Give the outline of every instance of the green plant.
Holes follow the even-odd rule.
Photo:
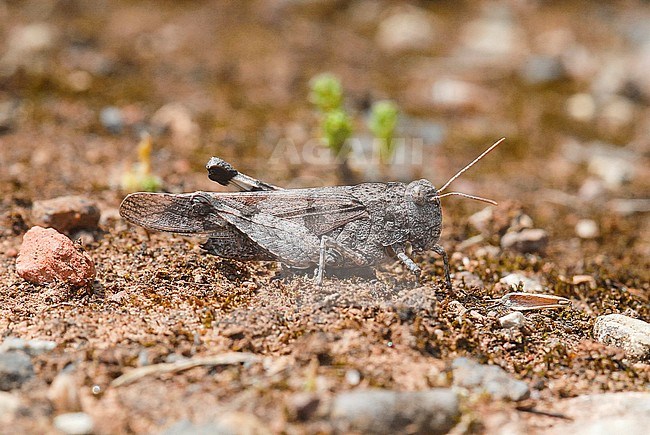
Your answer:
[[[330,73],[321,73],[310,80],[310,94],[309,98],[310,102],[316,106],[320,111],[325,113],[337,109],[341,108],[343,97],[342,85],[337,77]]]
[[[152,173],[151,168],[151,153],[153,148],[153,144],[150,134],[145,134],[138,145],[137,149],[138,157],[138,162],[133,165],[130,169],[122,175],[121,184],[122,191],[130,192],[141,191],[154,192],[160,190],[163,184],[161,179]]]
[[[352,120],[348,113],[342,108],[343,96],[342,86],[339,79],[331,73],[323,73],[314,77],[310,82],[310,100],[319,110],[322,114],[321,123],[321,129],[325,143],[335,154],[338,157],[346,158],[347,150],[343,150],[343,146],[352,133]]]
[[[399,112],[396,104],[389,100],[382,100],[373,104],[368,122],[368,127],[377,139],[381,139],[381,155],[383,161],[387,161],[394,153],[394,144],[393,140]]]
[[[326,113],[322,122],[322,129],[327,146],[338,156],[342,149],[346,141],[352,135],[352,121],[349,115],[341,109],[337,109]]]

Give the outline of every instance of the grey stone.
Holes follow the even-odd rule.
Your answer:
[[[8,352],[0,353],[0,390],[6,391],[18,388],[27,380],[34,376],[34,371],[32,363],[29,356],[22,352],[16,351],[10,351]]]
[[[524,253],[533,253],[543,251],[548,243],[548,233],[542,229],[523,229],[522,231],[516,232],[507,232],[501,239],[501,247],[504,249],[510,249]]]
[[[530,56],[523,65],[520,71],[520,75],[525,82],[531,85],[547,84],[551,82],[563,79],[566,77],[565,69],[561,61],[558,57],[548,56]]]
[[[455,359],[452,363],[453,381],[453,385],[464,388],[477,393],[487,393],[495,399],[508,399],[514,401],[526,399],[530,393],[528,385],[525,382],[514,379],[504,370],[500,367],[491,365],[483,365],[471,360],[467,358],[462,357]]]
[[[7,337],[0,345],[0,353],[17,350],[23,351],[32,357],[46,353],[54,349],[57,344],[53,341],[37,339],[27,340],[15,337]]]
[[[91,416],[82,412],[76,412],[74,413],[67,413],[59,415],[54,418],[54,426],[60,431],[68,435],[83,435],[92,433],[94,428],[94,422]]]
[[[434,389],[418,392],[399,392],[377,389],[342,392],[335,397],[330,414],[338,431],[346,433],[352,431],[380,434],[389,434],[403,432],[408,427],[409,433],[428,434],[438,434],[447,433],[456,423],[460,415],[459,404],[456,394],[451,389]]]
[[[594,327],[594,335],[595,339],[603,343],[621,348],[629,359],[636,361],[650,362],[650,324],[641,320],[618,314],[611,314],[597,317]]]

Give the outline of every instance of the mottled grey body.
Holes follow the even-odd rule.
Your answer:
[[[205,234],[209,239],[201,246],[212,254],[231,259],[257,261],[267,260],[278,261],[297,268],[317,267],[317,281],[321,282],[324,269],[372,266],[389,257],[397,258],[418,276],[421,270],[406,254],[408,247],[415,251],[433,250],[443,256],[446,282],[451,289],[447,257],[443,248],[438,243],[442,225],[441,205],[437,190],[429,181],[423,179],[409,183],[363,183],[358,185],[300,189],[282,189],[241,174],[226,162],[214,157],[207,165],[210,178],[224,185],[231,184],[248,191],[233,193],[199,192],[185,194],[135,193],[126,197],[120,208],[121,215],[127,220],[151,230],[191,234]]]

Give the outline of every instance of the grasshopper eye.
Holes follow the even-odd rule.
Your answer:
[[[425,188],[421,185],[414,185],[411,191],[411,195],[413,199],[414,202],[418,205],[423,205],[427,203],[427,193]]]

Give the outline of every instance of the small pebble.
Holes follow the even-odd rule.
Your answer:
[[[116,107],[110,106],[102,109],[99,116],[102,125],[109,133],[117,135],[121,133],[124,129],[124,119],[121,110]]]
[[[47,54],[50,53],[56,38],[56,32],[54,26],[50,24],[39,22],[26,25],[18,25],[12,26],[10,31],[5,34],[4,52],[1,61],[0,75],[10,76],[21,67],[29,73],[42,74],[43,65],[46,60]]]
[[[588,169],[591,173],[600,177],[608,188],[612,190],[617,190],[625,183],[629,182],[635,177],[635,167],[633,163],[626,158],[612,155],[596,154],[589,159],[588,165]]]
[[[376,39],[377,45],[384,51],[388,53],[397,53],[430,49],[435,41],[435,32],[431,20],[426,11],[415,8],[408,8],[407,10],[390,15],[379,24]]]
[[[508,399],[514,401],[519,401],[529,397],[529,388],[526,383],[515,379],[500,367],[493,365],[483,365],[471,360],[467,358],[462,357],[455,359],[452,363],[453,381],[453,385],[468,389],[476,393],[487,393],[496,399]]]
[[[566,76],[564,67],[560,59],[552,56],[531,56],[526,61],[520,71],[520,75],[525,82],[530,85],[537,85],[548,84],[562,79]]]
[[[599,199],[603,198],[605,193],[605,188],[603,183],[600,179],[593,177],[588,177],[583,183],[578,191],[578,195],[581,200],[586,201],[592,202]]]
[[[91,416],[82,412],[76,412],[74,413],[67,413],[59,415],[54,418],[54,425],[56,429],[68,435],[81,435],[92,434],[94,427],[94,422]]]
[[[69,233],[74,230],[88,229],[92,230],[97,228],[100,217],[100,210],[95,202],[79,196],[63,196],[51,199],[35,201],[33,205],[31,213],[33,222],[38,226],[55,228],[58,232]]]
[[[336,428],[343,433],[354,431],[365,433],[382,434],[402,433],[407,431],[411,433],[443,434],[448,432],[456,423],[460,415],[459,402],[456,393],[449,389],[440,388],[416,392],[400,392],[378,389],[359,390],[340,393],[334,398],[330,416],[334,422]]]
[[[521,329],[525,324],[525,318],[523,314],[519,311],[515,311],[508,314],[498,319],[500,324],[503,328],[512,329]]]
[[[548,243],[548,233],[542,229],[523,229],[522,231],[516,232],[507,232],[501,239],[501,247],[504,249],[511,249],[523,253],[531,253],[540,252],[544,250]]]
[[[541,283],[537,280],[529,277],[520,272],[513,272],[502,278],[501,278],[499,282],[518,289],[519,284],[522,283],[522,291],[530,293],[541,292],[543,291],[543,287]]]
[[[597,317],[594,327],[594,336],[596,340],[605,344],[615,346],[624,350],[626,356],[633,361],[650,362],[650,323],[637,319],[618,314],[610,314]]]
[[[25,382],[34,376],[34,369],[30,357],[24,353],[19,351],[11,351],[9,352],[0,353],[0,390],[7,391],[20,387]]]
[[[487,245],[485,246],[480,247],[475,251],[475,255],[479,258],[495,258],[499,255],[500,251],[500,248],[496,246],[491,245]]]
[[[594,220],[588,219],[581,219],[576,223],[575,228],[576,235],[583,239],[593,239],[599,235],[599,229],[598,225]]]
[[[582,93],[581,93],[570,96],[566,103],[566,108],[568,115],[578,121],[585,122],[591,121],[595,117],[596,111],[596,104],[594,99],[590,94]]]
[[[483,100],[484,89],[477,85],[468,82],[450,78],[439,78],[432,84],[430,94],[430,100],[433,105],[437,107],[452,110],[460,110],[472,108],[476,108],[479,101]]]
[[[491,221],[492,222],[494,214],[494,207],[485,207],[485,208],[471,215],[468,219],[469,224],[475,228],[483,233],[488,232]]]
[[[83,286],[92,282],[95,276],[95,267],[93,261],[87,253],[79,251],[70,239],[53,229],[35,226],[25,233],[19,255],[16,261],[16,273],[24,279],[36,284],[43,284],[58,281],[69,283],[78,286]]]
[[[518,27],[514,25],[514,22],[506,8],[490,9],[490,13],[485,16],[470,22],[462,28],[461,39],[465,50],[472,56],[478,55],[493,61],[506,58],[516,58],[525,48],[525,43],[526,39],[522,34],[522,30]]]
[[[345,377],[346,381],[349,385],[354,386],[358,385],[361,381],[361,375],[359,371],[354,369],[351,369],[346,371]]]

